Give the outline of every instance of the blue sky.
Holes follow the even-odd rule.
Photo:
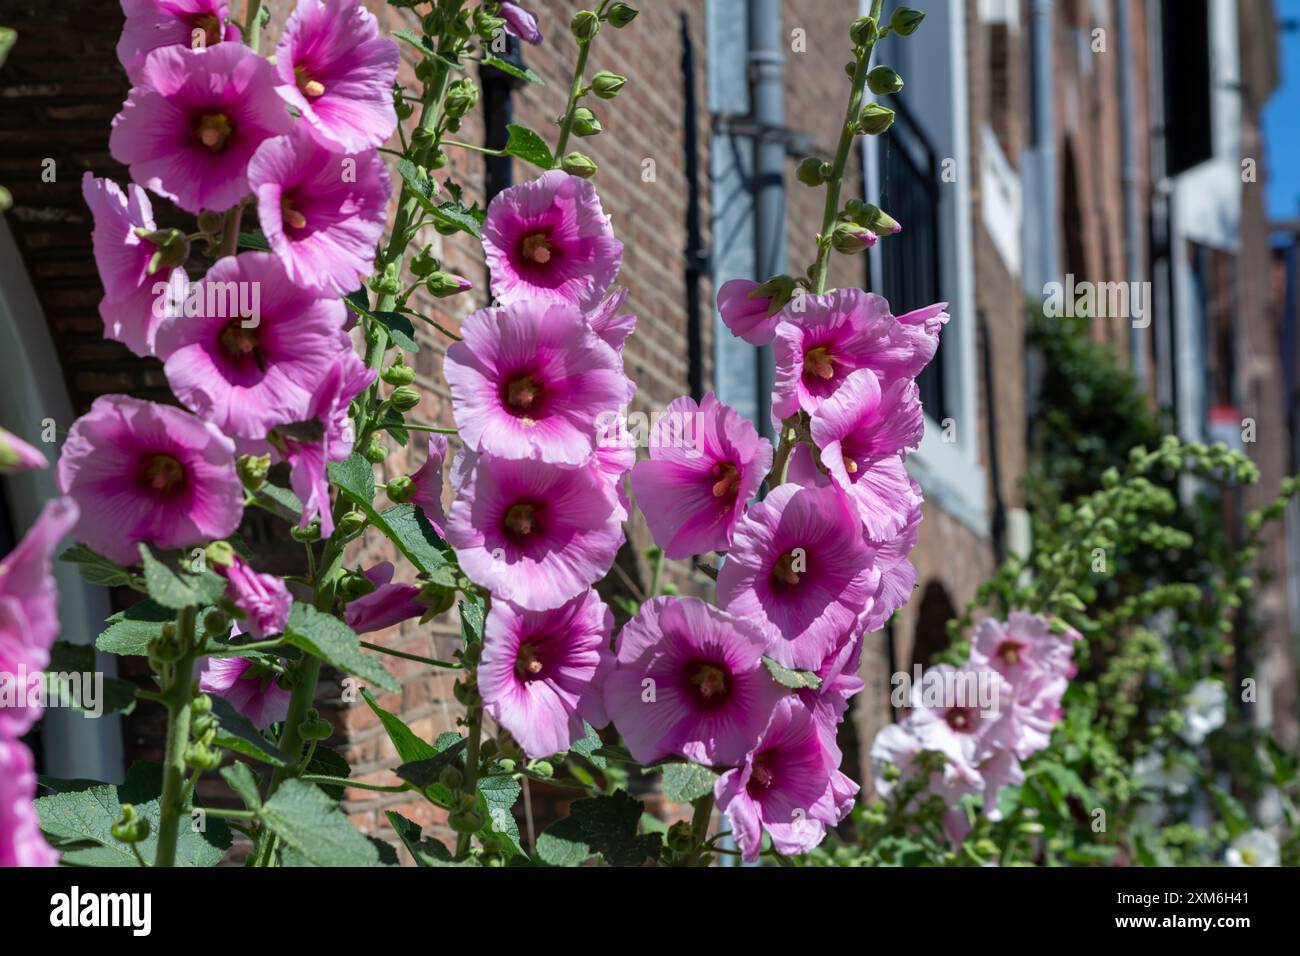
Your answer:
[[[1266,148],[1270,216],[1275,219],[1300,217],[1300,30],[1279,33],[1281,73],[1281,84],[1268,104],[1263,117]],[[1300,0],[1275,0],[1275,8],[1278,19],[1300,22]]]

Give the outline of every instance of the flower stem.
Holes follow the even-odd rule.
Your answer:
[[[180,610],[177,619],[177,637],[184,652],[172,669],[170,685],[164,692],[168,714],[168,727],[164,762],[158,838],[154,865],[160,867],[174,867],[178,840],[180,818],[185,809],[186,766],[184,756],[190,738],[191,707],[194,691],[193,667],[198,653],[195,640],[196,607]]]
[[[444,669],[460,669],[461,665],[453,662],[444,661],[400,651],[380,645],[365,641],[360,641],[361,647],[391,656]]]
[[[712,849],[707,846],[708,830],[714,807],[714,794],[710,792],[694,800],[694,812],[691,826],[692,842],[695,847],[691,860],[691,866],[706,865],[710,862]]]
[[[482,730],[482,704],[475,687],[475,700],[467,707],[468,743],[466,757],[466,768],[462,792],[477,800],[477,782]],[[470,850],[473,835],[469,833],[459,833],[456,854],[457,858],[464,858]]]
[[[571,132],[579,99],[581,98],[583,79],[590,48],[590,40],[578,40],[579,52],[575,67],[567,105],[554,155],[554,168],[560,167]]]

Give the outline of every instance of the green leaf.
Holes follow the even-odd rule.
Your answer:
[[[675,763],[665,765],[663,769],[663,793],[668,799],[678,803],[689,803],[712,792],[719,776],[708,768],[692,763]]]
[[[459,201],[445,201],[429,211],[437,223],[445,228],[454,228],[467,233],[477,239],[481,239],[481,228],[485,214],[478,206],[467,207]]]
[[[290,643],[343,671],[354,674],[389,691],[400,691],[400,684],[382,665],[362,652],[357,635],[344,622],[309,605],[297,602],[292,607],[284,638]]]
[[[598,753],[604,746],[598,734],[591,724],[584,721],[585,736],[571,744],[570,753],[580,755],[598,768],[603,769],[607,768],[607,762],[604,756]]]
[[[237,711],[224,697],[212,695],[213,714],[217,717],[219,724],[213,743],[217,746],[256,760],[276,766],[285,766],[290,760],[275,744],[270,741],[245,717]]]
[[[106,557],[82,545],[76,545],[64,551],[59,557],[59,561],[76,564],[82,576],[88,583],[105,587],[114,587],[130,585],[131,577],[126,570]]]
[[[415,337],[415,329],[409,318],[397,312],[386,311],[372,313],[373,319],[383,325],[388,331],[391,341],[405,351],[414,353],[420,350]]]
[[[330,462],[328,466],[329,480],[358,504],[368,505],[374,500],[375,492],[373,465],[358,453],[354,452],[341,462]]]
[[[296,524],[300,521],[302,510],[302,503],[295,493],[289,489],[283,488],[265,481],[254,493],[254,497],[261,506],[270,511],[289,523]]]
[[[368,691],[363,690],[362,695],[374,713],[378,716],[403,764],[408,764],[436,757],[439,753],[433,746],[413,733],[399,717],[379,707],[374,698]]]
[[[407,502],[370,516],[373,524],[392,541],[407,559],[423,574],[430,574],[440,568],[453,563],[455,559],[448,545],[438,534],[420,508],[413,503]]]
[[[458,601],[462,633],[466,644],[479,643],[483,641],[485,621],[483,604],[476,598],[471,596],[466,600]]]
[[[420,176],[419,169],[414,163],[407,159],[397,160],[395,166],[405,185],[424,210],[431,214],[435,213],[438,204],[434,200],[439,187],[429,178]]]
[[[511,809],[522,792],[522,786],[511,774],[481,777],[477,784],[480,800],[480,810],[484,813],[487,830],[506,838],[507,844],[516,854],[523,855],[518,826]]]
[[[544,81],[541,76],[528,67],[521,68],[490,54],[485,56],[482,61],[484,65],[493,67],[514,77],[529,82],[544,85]]]
[[[238,237],[238,248],[258,251],[271,252],[271,246],[265,234],[259,229],[255,229],[248,232],[241,232]]]
[[[345,779],[351,777],[352,770],[346,759],[338,751],[318,744],[312,752],[312,756],[304,772],[306,774],[327,776]],[[315,784],[335,801],[342,800],[345,790],[344,786],[337,784],[319,783]]]
[[[638,866],[646,859],[658,856],[662,841],[660,834],[638,834],[638,826],[644,808],[641,802],[631,797],[624,790],[617,790],[614,794],[578,800],[571,805],[570,816],[551,824],[537,839],[537,852],[542,861],[553,866],[577,866],[598,853],[610,866]]]
[[[782,686],[793,689],[810,689],[815,690],[821,687],[822,681],[815,673],[790,669],[783,666],[770,657],[764,656],[763,661],[769,672],[776,682]]]
[[[401,28],[391,31],[392,36],[414,47],[423,54],[436,54],[436,48],[429,38],[414,30],[407,28]]]
[[[417,866],[424,867],[463,866],[473,866],[472,861],[456,862],[445,845],[434,839],[420,839],[422,830],[419,825],[395,812],[386,810],[385,815],[399,838],[415,860]]]
[[[456,742],[432,757],[402,764],[394,772],[402,779],[422,790],[439,784],[441,773],[444,768],[454,763],[467,745],[467,739],[458,737]]]
[[[225,580],[218,574],[210,569],[198,574],[176,573],[166,565],[154,558],[147,545],[140,544],[139,549],[144,569],[145,584],[150,597],[160,605],[176,610],[210,604],[221,598],[225,590]]]
[[[377,866],[380,862],[377,850],[351,823],[333,800],[316,787],[291,778],[283,783],[261,809],[260,819],[292,849],[311,865],[325,867]]]
[[[235,762],[220,769],[220,774],[230,787],[243,801],[248,809],[255,811],[259,810],[262,804],[259,792],[259,784],[256,776],[249,766],[241,762]]]
[[[65,863],[92,866],[139,866],[130,846],[114,839],[110,828],[122,818],[122,804],[129,803],[150,823],[149,837],[137,844],[144,859],[151,863],[156,855],[158,831],[161,817],[158,795],[161,791],[162,767],[157,764],[136,764],[131,767],[125,783],[119,786],[83,781],[42,780],[43,785],[57,792],[35,801],[43,832],[59,843],[93,843],[94,847],[78,847],[64,854]],[[179,829],[176,862],[178,866],[214,866],[221,861],[231,844],[231,831],[220,818],[206,817],[204,832],[196,833],[188,818],[182,819]]]
[[[511,123],[507,128],[509,137],[505,150],[507,154],[514,156],[547,171],[553,167],[554,161],[548,146],[537,133],[526,127]]]
[[[97,637],[96,646],[101,651],[122,656],[146,656],[150,642],[161,635],[163,627],[175,620],[175,612],[151,600],[144,600],[123,611],[115,613],[107,619],[108,627]]]

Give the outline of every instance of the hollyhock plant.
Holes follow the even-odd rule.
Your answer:
[[[477,673],[485,710],[514,737],[528,757],[539,758],[562,752],[586,735],[584,720],[598,727],[607,724],[601,692],[603,675],[611,663],[609,640],[613,625],[613,614],[593,589],[552,610],[528,611],[506,601],[495,601],[486,620],[483,649]]]
[[[748,623],[692,597],[658,597],[647,602],[617,636],[614,667],[605,680],[605,709],[633,756],[644,765],[675,754],[705,765],[730,764],[740,760],[752,749],[777,702],[788,692],[775,683],[761,660],[767,643],[763,635]]]
[[[202,305],[198,315],[178,314],[166,319],[158,330],[156,346],[171,388],[183,404],[227,434],[240,439],[260,440],[275,426],[309,419],[307,410],[313,391],[342,351],[352,351],[343,333],[346,309],[341,300],[324,298],[289,281],[279,260],[270,253],[248,252],[219,260],[196,287],[204,294],[194,296]],[[244,303],[235,304],[233,295],[212,294],[228,289],[255,290],[253,315],[241,315]]]
[[[359,634],[383,630],[411,618],[421,616],[429,607],[420,600],[421,588],[416,585],[404,583],[393,583],[392,578],[395,570],[393,564],[385,561],[375,565],[365,572],[365,576],[374,587],[373,591],[349,602],[346,609],[345,622]]]
[[[723,284],[717,294],[717,307],[725,325],[732,333],[750,344],[760,346],[772,344],[778,324],[782,321],[781,311],[772,309],[773,296],[762,294],[760,284],[748,279],[733,279]]]
[[[570,305],[550,305],[540,301],[527,301],[497,309],[483,309],[468,317],[461,328],[462,340],[448,348],[443,371],[452,394],[453,412],[462,438],[469,448],[508,459],[532,459],[569,465],[585,465],[595,451],[597,415],[619,408],[626,398],[626,381],[619,356],[590,329],[582,312]]]
[[[534,180],[510,187],[496,196],[489,205],[482,231],[484,250],[492,277],[491,292],[505,306],[526,302],[566,305],[585,310],[596,307],[619,274],[623,246],[616,238],[592,183],[559,170],[550,170]]]
[[[212,425],[184,411],[120,395],[98,397],[87,414],[72,423],[57,469],[60,488],[79,505],[80,517],[73,537],[122,565],[139,561],[138,543],[165,549],[195,546],[229,535],[238,525],[243,511],[243,492],[235,467],[233,442]]]
[[[98,306],[106,337],[121,342],[141,357],[153,354],[155,333],[167,312],[159,306],[159,284],[166,287],[163,305],[172,304],[183,291],[185,276],[184,269],[161,265],[169,253],[146,236],[158,233],[148,196],[139,186],[129,182],[125,192],[112,180],[97,178],[87,171],[83,176],[82,193],[95,221],[92,237],[97,270],[106,293]],[[156,256],[160,264],[150,272]]]
[[[467,452],[454,472],[458,494],[448,513],[447,540],[456,551],[463,571],[476,584],[531,611],[555,608],[589,589],[609,568],[622,541],[620,513],[613,491],[596,469],[568,468],[539,462],[504,459]]]
[[[224,41],[239,41],[239,29],[229,21],[230,11],[226,0],[120,0],[125,19],[122,33],[116,48],[117,56],[132,83],[138,83],[149,53],[161,47],[210,47]]]
[[[873,564],[855,515],[835,487],[805,488],[788,483],[775,488],[763,501],[755,503],[736,527],[733,543],[717,579],[719,601],[730,613],[756,623],[773,642],[769,653],[784,666],[813,670],[854,631],[856,618],[868,607],[879,586],[880,572]]]
[[[36,791],[37,779],[31,754],[21,742],[0,737],[0,867],[51,867],[57,865],[59,855],[47,844],[40,831],[38,816],[33,803]]]
[[[384,145],[398,125],[391,94],[400,58],[395,41],[380,34],[377,19],[357,0],[301,0],[290,16],[275,52],[276,93],[300,113],[312,136],[320,145],[335,152],[352,153]]]
[[[767,830],[777,854],[790,855],[807,852],[823,840],[826,826],[833,826],[840,821],[839,805],[831,778],[841,756],[826,744],[811,711],[794,697],[778,701],[755,747],[738,766],[724,773],[714,785],[718,807],[725,815],[744,861],[755,862],[760,854],[763,830]]]
[[[249,185],[257,198],[258,220],[270,245],[282,263],[289,280],[299,286],[346,294],[356,289],[371,270],[375,250],[386,224],[387,202],[391,187],[388,171],[378,152],[371,149],[354,155],[341,155],[319,147],[301,124],[290,134],[267,139],[253,155],[248,168]]]
[[[689,395],[674,400],[656,422],[649,435],[650,459],[638,462],[632,469],[632,486],[657,544],[671,560],[712,551],[725,551],[730,547],[735,526],[772,465],[772,444],[759,436],[752,424],[709,392],[698,405]]]
[[[208,657],[198,680],[200,692],[222,696],[242,715],[247,718],[260,730],[264,730],[273,724],[283,721],[287,715],[291,693],[279,686],[274,672],[248,659],[236,657],[219,658]]]
[[[533,45],[540,45],[543,41],[543,37],[538,27],[536,17],[531,11],[519,4],[511,2],[501,2],[498,11],[498,15],[505,20],[505,29],[508,34],[515,36]]]
[[[898,534],[906,524],[917,502],[901,456],[920,442],[924,426],[918,388],[911,379],[896,379],[882,392],[877,376],[866,368],[849,375],[837,390],[818,407],[811,420],[811,436],[820,450],[821,461],[837,486],[853,501],[869,537],[878,540]]]
[[[109,144],[113,158],[129,166],[132,179],[154,193],[166,197],[187,212],[197,213],[202,209],[225,210],[241,200],[248,191],[247,166],[253,154],[264,140],[290,130],[290,116],[272,88],[271,68],[267,61],[238,43],[222,43],[207,49],[163,48],[150,53],[138,81],[114,122]]]
[[[17,706],[0,705],[0,738],[17,739],[26,733],[41,714],[26,692],[33,689],[32,678],[47,666],[51,647],[59,630],[57,607],[58,597],[51,566],[51,557],[58,543],[76,524],[79,512],[76,503],[67,497],[47,503],[36,522],[14,549],[0,561],[0,687],[11,680],[15,685]],[[23,688],[18,677],[25,672],[30,682]]]
[[[292,597],[281,579],[273,575],[256,572],[239,554],[233,554],[229,564],[214,561],[217,571],[226,577],[229,596],[237,608],[244,613],[243,625],[246,632],[259,639],[282,633],[285,629],[292,604]]]
[[[0,474],[5,474],[48,467],[48,461],[40,451],[0,426]]]

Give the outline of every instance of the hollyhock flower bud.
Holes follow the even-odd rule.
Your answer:
[[[473,81],[466,77],[451,84],[444,99],[444,113],[453,118],[459,118],[465,115],[478,102],[478,90]]]
[[[868,87],[873,94],[880,95],[885,95],[897,93],[902,89],[904,84],[902,78],[893,68],[886,65],[879,65],[871,70],[867,76]]]
[[[917,387],[912,379],[894,379],[883,393],[876,375],[866,368],[852,373],[812,416],[811,428],[814,441],[820,449],[821,460],[835,484],[853,500],[869,536],[878,540],[898,534],[908,520],[915,502],[903,463],[903,454],[919,445],[925,425]]]
[[[137,843],[147,839],[151,829],[149,819],[139,816],[133,804],[123,804],[121,808],[122,816],[120,820],[112,825],[110,832],[114,839],[124,843]]]
[[[289,280],[279,259],[270,253],[248,252],[219,260],[196,287],[196,309],[166,319],[158,329],[156,347],[170,386],[182,403],[229,435],[259,441],[274,426],[304,421],[312,389],[345,345],[343,328],[347,312],[341,300],[322,298]],[[212,292],[238,289],[238,296]]]
[[[139,356],[152,355],[157,328],[167,312],[157,307],[161,294],[164,305],[183,293],[185,271],[154,265],[159,248],[149,237],[157,234],[150,201],[145,191],[133,183],[128,185],[125,193],[113,181],[97,178],[87,171],[82,179],[82,193],[94,219],[92,238],[96,264],[105,292],[99,306],[106,337],[123,343]]]
[[[601,99],[614,99],[626,84],[627,77],[605,70],[600,70],[592,79],[590,86],[593,93]]]
[[[626,27],[635,19],[639,11],[622,2],[616,2],[607,12],[606,16],[611,25],[619,29]]]
[[[830,164],[816,157],[808,157],[801,161],[796,170],[796,178],[803,184],[810,187],[818,187],[828,182],[833,171]]]
[[[270,455],[255,456],[243,455],[237,461],[237,472],[244,487],[251,491],[256,491],[264,484],[270,467]]]
[[[396,361],[388,366],[381,374],[381,378],[385,383],[396,386],[409,385],[415,380],[415,369],[405,364],[400,352]]]
[[[596,306],[617,277],[622,257],[622,244],[616,239],[593,185],[563,171],[551,170],[534,180],[502,190],[490,203],[482,231],[486,260],[492,275],[491,292],[505,307],[523,301],[573,305],[586,310]]]
[[[540,45],[543,41],[543,37],[539,29],[535,15],[522,5],[511,2],[501,2],[499,9],[499,15],[505,22],[504,28],[507,33],[534,45]]]
[[[628,392],[619,356],[591,330],[582,312],[570,305],[549,305],[544,302],[519,302],[506,308],[480,310],[464,321],[461,340],[448,348],[443,371],[451,391],[454,414],[461,436],[469,448],[512,459],[530,458],[571,465],[585,465],[595,449],[595,420],[600,413],[620,408]]]
[[[910,36],[918,29],[925,16],[923,12],[905,7],[901,7],[896,9],[892,15],[890,25],[894,32],[901,36]]]
[[[578,107],[574,112],[574,117],[571,128],[573,133],[581,138],[596,135],[603,131],[603,126],[592,110],[585,107]]]
[[[495,601],[486,621],[483,652],[477,671],[480,692],[487,712],[514,737],[528,757],[538,758],[560,753],[585,736],[584,719],[599,727],[608,723],[604,711],[602,678],[613,662],[608,648],[614,615],[594,591],[588,591],[557,608],[544,611],[527,611],[507,601]]]
[[[199,680],[199,688],[202,692],[223,697],[241,714],[248,719],[261,731],[273,724],[283,721],[287,717],[291,693],[278,685],[274,672],[246,658],[219,658],[205,657]]]
[[[300,0],[289,18],[275,52],[275,73],[281,83],[274,89],[284,101],[298,110],[314,138],[323,147],[337,152],[355,153],[382,145],[395,131],[397,119],[390,96],[400,60],[396,42],[380,33],[376,18],[357,0]]]
[[[403,503],[410,500],[415,491],[415,487],[411,477],[402,475],[392,478],[387,482],[385,490],[389,499],[395,503]]]
[[[419,506],[440,536],[445,537],[443,530],[446,521],[442,502],[443,482],[443,468],[448,448],[447,436],[431,432],[429,439],[428,457],[425,462],[410,478],[412,490],[407,499]],[[389,497],[392,498],[391,481]]]
[[[873,564],[855,513],[835,487],[805,488],[786,483],[773,490],[763,501],[753,504],[736,527],[731,548],[717,579],[718,599],[728,612],[755,623],[773,642],[768,652],[784,666],[815,670],[854,628],[857,616],[866,609],[879,586],[880,572]]]
[[[402,412],[408,411],[418,406],[421,400],[420,392],[412,386],[408,385],[396,387],[389,396],[388,401],[392,408]]]
[[[51,557],[60,540],[71,530],[79,516],[75,501],[65,498],[47,502],[35,523],[14,549],[0,560],[0,686],[9,681],[17,683],[19,674],[25,672],[38,683],[38,675],[48,664],[50,650],[59,631],[57,590],[51,567]],[[16,704],[0,706],[0,739],[22,737],[41,716],[35,698],[27,694],[33,687],[16,686]]]
[[[472,283],[463,277],[455,274],[442,271],[436,271],[429,275],[424,283],[426,288],[433,296],[441,298],[459,294],[466,292],[473,288]]]
[[[597,164],[589,157],[579,151],[571,151],[565,155],[561,163],[561,169],[568,174],[584,179],[589,179],[595,175],[598,170]]]
[[[258,640],[284,632],[292,603],[292,598],[283,582],[277,576],[256,572],[239,554],[233,554],[228,565],[217,564],[215,568],[227,578],[229,596],[237,608],[244,612],[245,631]]]
[[[238,525],[243,511],[243,493],[235,467],[233,442],[212,425],[181,410],[119,395],[96,398],[90,411],[72,424],[57,467],[60,489],[79,504],[81,517],[73,537],[118,563],[129,565],[139,561],[138,542],[162,549],[190,547],[229,535]]]
[[[650,459],[637,462],[632,471],[632,486],[657,544],[669,559],[681,560],[710,551],[726,551],[731,545],[734,528],[770,468],[773,454],[770,442],[759,436],[753,425],[709,391],[698,405],[688,396],[672,401],[650,432]]]
[[[473,13],[474,32],[482,39],[490,41],[502,30],[506,27],[506,21],[503,17],[493,16],[487,13],[485,8],[480,7]]]
[[[34,804],[37,780],[30,751],[20,742],[0,737],[0,867],[51,867],[58,863],[58,854],[46,842],[41,833],[38,816]]]
[[[109,144],[114,158],[130,167],[131,178],[153,192],[172,200],[185,211],[197,214],[202,208],[224,210],[234,205],[250,190],[246,173],[249,159],[264,140],[289,130],[291,120],[272,88],[273,79],[269,63],[247,48],[237,43],[222,43],[202,51],[170,46],[150,53],[140,77],[113,124]]]
[[[154,0],[122,0],[122,9],[126,19],[116,50],[117,56],[132,83],[138,83],[149,53],[161,47],[204,48],[226,41],[239,41],[239,28],[228,22],[230,11],[226,0],[171,0],[165,3]]]
[[[723,612],[694,597],[658,597],[644,603],[639,612],[618,634],[615,665],[605,681],[605,708],[636,760],[645,765],[676,753],[703,765],[730,764],[740,760],[755,745],[775,703],[787,693],[774,681],[761,661],[767,641],[749,622]]]
[[[832,233],[832,245],[838,253],[851,255],[858,253],[875,245],[878,237],[872,231],[852,222],[844,222],[837,225]]]
[[[5,474],[48,467],[48,462],[42,453],[31,445],[0,426],[0,474]]]
[[[878,25],[873,17],[863,16],[854,20],[850,27],[850,36],[855,46],[864,46],[875,42],[879,35]]]
[[[594,468],[566,468],[537,461],[509,460],[466,451],[457,462],[455,484],[459,492],[447,515],[446,537],[457,553],[462,570],[471,581],[530,611],[557,607],[583,592],[607,572],[622,541],[621,514],[612,491]]]
[[[894,111],[877,103],[869,103],[862,110],[858,120],[858,130],[865,135],[881,135],[889,129],[893,122],[895,115]]]
[[[409,267],[412,274],[419,277],[427,277],[439,268],[440,264],[438,259],[432,255],[432,246],[427,244],[410,260]]]
[[[352,291],[371,273],[374,251],[385,227],[390,178],[381,156],[373,149],[353,155],[341,155],[319,147],[301,124],[292,134],[269,139],[260,146],[249,163],[248,182],[257,197],[259,223],[290,280],[299,286],[342,294]]]
[[[371,438],[369,443],[362,453],[366,460],[372,464],[381,464],[387,459],[388,453],[388,449],[382,437],[377,434]]]
[[[600,26],[600,18],[594,11],[583,10],[575,14],[570,25],[574,36],[580,43],[589,41],[598,33]]]
[[[358,633],[362,634],[386,629],[408,619],[421,616],[428,607],[420,600],[421,588],[417,585],[401,583],[391,583],[394,567],[391,562],[382,562],[365,571],[365,576],[374,587],[373,591],[348,603],[345,616],[346,624]]]
[[[851,808],[856,786],[836,772],[841,756],[833,744],[826,743],[810,710],[793,698],[785,698],[777,704],[756,746],[738,767],[723,774],[714,786],[719,809],[725,814],[744,861],[755,862],[760,854],[764,829],[770,835],[774,850],[783,855],[792,855],[809,851],[823,841],[827,827],[836,825]],[[841,799],[841,787],[847,792],[848,801]]]

